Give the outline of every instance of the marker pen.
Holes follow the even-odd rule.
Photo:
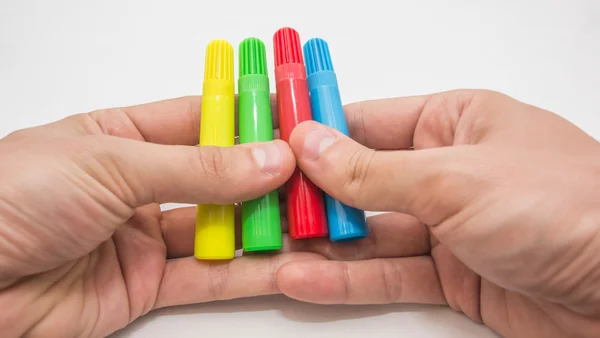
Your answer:
[[[238,97],[239,135],[240,144],[269,141],[274,140],[270,96],[269,77],[268,79],[265,44],[257,38],[247,38],[240,43],[238,52],[239,58]],[[282,246],[282,235],[278,191],[274,190],[266,195],[242,203],[242,244],[244,252],[271,250],[279,250]]]
[[[339,131],[345,135],[349,134],[341,99],[336,74],[334,70],[328,45],[323,39],[315,38],[306,42],[304,46],[304,53],[308,78],[308,85],[313,117],[316,121]],[[345,205],[325,193],[325,201],[330,239],[335,242],[356,240],[366,237],[369,232],[364,211]]]
[[[235,99],[233,65],[233,47],[225,40],[215,40],[210,42],[206,50],[205,70],[202,94],[202,107],[199,146],[234,146],[234,119]],[[235,223],[234,205],[197,205],[195,236],[195,245],[194,249],[196,258],[206,260],[232,259],[235,255]]]
[[[281,139],[288,142],[292,131],[298,124],[306,120],[312,120],[312,116],[307,86],[306,71],[303,61],[302,52],[299,35],[293,28],[285,27],[280,29],[274,34],[275,74],[279,123]],[[324,237],[328,236],[328,231],[322,191],[303,174],[297,167],[286,185],[286,190],[289,231],[291,239],[299,239],[317,237]]]

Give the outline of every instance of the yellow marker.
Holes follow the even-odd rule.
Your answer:
[[[229,42],[222,40],[213,40],[206,49],[205,71],[202,95],[202,105],[199,146],[234,146],[234,110],[235,94],[234,90],[233,49]],[[197,205],[195,240],[195,258],[203,260],[233,259],[235,254],[235,233],[234,205]]]

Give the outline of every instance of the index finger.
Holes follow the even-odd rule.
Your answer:
[[[104,133],[116,136],[138,139],[142,139],[148,142],[162,144],[185,145],[195,145],[199,142],[202,96],[187,96],[125,107],[97,110],[89,114],[98,124]],[[273,121],[273,129],[278,128],[277,106],[275,94],[271,94],[271,106]],[[236,104],[235,125],[236,135],[238,135],[237,100],[239,96],[235,96]]]
[[[344,105],[344,111],[346,118],[350,137],[359,143],[369,148],[381,150],[393,150],[410,148],[413,144],[414,131],[422,111],[428,99],[428,96],[414,96],[410,97],[398,97],[363,101]]]

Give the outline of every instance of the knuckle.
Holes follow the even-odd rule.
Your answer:
[[[426,100],[422,108],[421,116],[415,131],[415,143],[420,147],[428,147],[454,144],[457,136],[457,130],[458,122],[466,111],[470,110],[471,104],[476,94],[475,90],[457,90],[435,95]]]
[[[8,134],[3,138],[6,140],[19,140],[27,138],[30,134],[29,129],[21,129],[19,130],[13,131]]]
[[[381,266],[380,270],[381,274],[383,293],[383,301],[390,303],[398,302],[402,296],[402,276],[397,267],[394,263],[384,260],[380,261]]]
[[[201,147],[197,157],[198,163],[201,168],[203,172],[208,178],[213,179],[219,181],[226,181],[227,168],[223,151],[221,147]]]
[[[423,107],[422,114],[425,115],[435,115],[438,117],[443,114],[460,114],[463,109],[469,105],[470,101],[476,96],[480,97],[485,94],[478,90],[472,90],[460,89],[435,95],[427,99]]]
[[[504,101],[509,98],[507,95],[497,91],[486,89],[459,89],[447,93],[438,97],[438,100],[431,100],[445,103],[446,112],[454,112],[459,115],[468,110],[476,111],[485,113],[487,111],[493,111],[493,109],[485,109],[496,107],[499,101]],[[474,107],[479,109],[468,109]]]
[[[368,149],[357,149],[350,157],[346,169],[346,175],[345,190],[354,204],[359,203],[363,195],[362,193],[366,182],[371,179],[372,174],[371,165],[376,152]]]
[[[141,182],[139,173],[136,168],[127,165],[126,156],[126,152],[119,151],[124,145],[108,136],[102,135],[88,135],[77,141],[70,142],[63,149],[87,175],[105,187],[115,196],[132,208],[139,204],[139,195],[137,192],[141,191],[144,185]]]
[[[485,101],[497,99],[501,97],[505,97],[505,95],[499,92],[494,90],[484,89],[479,89],[475,90],[464,90],[460,91],[463,97],[475,97],[478,99]]]
[[[229,264],[210,264],[208,272],[208,291],[210,298],[216,300],[221,299],[225,296],[228,285],[229,275]]]
[[[350,277],[350,274],[348,266],[345,262],[341,262],[340,264],[342,280],[343,286],[341,298],[342,298],[340,302],[342,304],[347,304],[351,298],[352,294],[356,291],[353,290],[353,284]]]
[[[345,114],[348,122],[348,128],[349,136],[353,139],[360,143],[364,144],[366,141],[366,130],[364,127],[364,123],[365,101],[349,104],[344,107]]]
[[[268,268],[268,275],[270,279],[270,281],[268,287],[268,292],[277,292],[278,288],[276,278],[277,271],[281,264],[280,260],[280,256],[272,256],[269,261]]]
[[[77,130],[83,135],[87,135],[102,134],[103,130],[97,122],[97,121],[94,117],[94,111],[89,113],[79,113],[70,116],[64,119],[75,125]]]

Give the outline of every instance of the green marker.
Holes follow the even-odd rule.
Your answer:
[[[262,41],[256,38],[247,38],[240,43],[239,54],[238,102],[239,122],[239,138],[240,144],[255,142],[270,141],[274,139],[270,101],[270,89],[267,68],[265,45]],[[247,252],[254,251],[280,250],[282,246],[282,235],[278,192],[275,190],[259,198],[242,203],[242,242],[243,250]]]

